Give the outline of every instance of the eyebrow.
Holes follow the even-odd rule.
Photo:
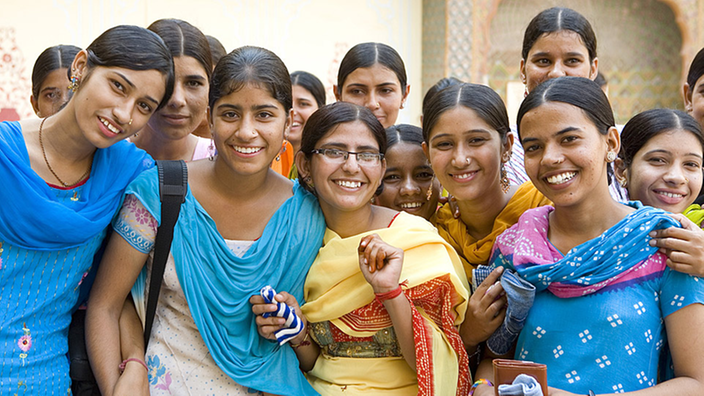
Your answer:
[[[207,79],[203,76],[198,74],[191,74],[193,75],[189,75],[185,76],[185,79],[190,80],[201,80],[205,81]]]
[[[547,51],[540,51],[542,52],[537,52],[532,55],[531,58],[535,57],[546,56],[550,55],[551,53]],[[566,56],[573,57],[584,57],[584,54],[583,54],[579,52],[570,52],[566,53]]]
[[[491,134],[491,131],[484,129],[479,128],[477,129],[473,129],[462,132],[463,136],[464,134],[473,133],[480,133]],[[438,138],[446,137],[449,136],[453,136],[452,134],[446,133],[442,133],[432,137],[430,140],[431,142]]]
[[[42,93],[46,91],[53,90],[51,91],[59,89],[58,87],[49,86],[44,88],[39,92],[43,92]]]
[[[570,126],[556,132],[553,136],[557,136],[570,132],[576,131],[580,131],[581,129],[576,127]],[[527,142],[537,141],[539,139],[530,137],[528,138],[521,139],[521,143],[522,145]]]
[[[224,103],[217,106],[217,109],[229,108],[237,110],[242,110],[243,108],[242,106],[233,104],[225,103]],[[279,108],[275,105],[271,104],[264,104],[262,105],[257,105],[252,107],[253,110],[271,109],[275,109]]]
[[[332,142],[324,144],[320,147],[332,147],[346,150],[350,147],[347,144],[339,142]],[[379,148],[377,147],[367,145],[365,146],[359,146],[354,150],[366,150],[379,151]]]
[[[645,155],[647,155],[655,153],[661,153],[671,155],[673,154],[670,151],[662,149],[655,149],[645,153]],[[699,158],[703,158],[701,154],[695,153],[688,153],[684,155],[687,156],[693,156]]]

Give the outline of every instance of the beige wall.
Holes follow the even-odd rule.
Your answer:
[[[145,0],[3,0],[0,16],[0,108],[16,108],[21,117],[34,116],[29,102],[31,69],[36,58],[46,47],[58,44],[72,44],[85,47],[104,30],[117,24],[132,24],[144,26],[159,18],[178,18],[186,20],[198,27],[205,33],[219,38],[228,51],[243,45],[255,45],[265,47],[277,53],[292,71],[305,70],[313,73],[322,80],[329,92],[329,101],[333,100],[331,87],[336,78],[339,62],[349,48],[360,42],[375,41],[386,43],[395,48],[404,59],[412,88],[407,108],[400,113],[399,122],[418,124],[421,104],[421,0]]]

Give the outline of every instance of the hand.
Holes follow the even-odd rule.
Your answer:
[[[456,219],[460,218],[460,210],[455,197],[448,193],[448,197],[440,196],[439,199],[439,203],[442,205],[446,204],[444,203],[449,203],[451,212],[452,212],[454,218]]]
[[[680,272],[702,277],[704,277],[704,230],[703,230],[682,214],[670,214],[673,218],[681,223],[682,228],[671,227],[666,229],[654,230],[649,235],[654,238],[649,242],[651,246],[659,247],[661,252],[668,256],[667,265],[674,270]]]
[[[287,319],[271,315],[266,319],[262,315],[268,312],[275,312],[277,309],[277,305],[273,303],[270,304],[265,302],[264,298],[257,294],[251,297],[249,301],[252,306],[252,312],[256,315],[255,320],[259,334],[263,337],[276,342],[275,332],[282,328]],[[294,310],[296,314],[301,320],[303,325],[303,329],[297,336],[290,340],[291,343],[296,344],[302,342],[307,331],[307,321],[303,314],[295,297],[286,292],[280,292],[275,295],[274,299],[278,302],[284,303]]]
[[[125,367],[123,374],[119,377],[117,382],[113,391],[114,396],[150,396],[148,373],[142,365],[136,362],[129,362]]]
[[[477,288],[470,298],[465,317],[465,319],[460,328],[460,334],[466,346],[473,347],[486,340],[497,330],[504,320],[507,301],[499,280],[503,271],[503,267],[496,267]]]
[[[370,234],[361,239],[358,249],[359,263],[361,271],[367,281],[372,287],[375,293],[384,293],[396,289],[399,285],[399,279],[403,264],[404,253],[402,249],[396,248],[386,243],[376,234]]]

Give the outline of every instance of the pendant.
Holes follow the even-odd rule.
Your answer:
[[[78,193],[77,191],[74,191],[74,195],[70,199],[75,202],[79,200]]]

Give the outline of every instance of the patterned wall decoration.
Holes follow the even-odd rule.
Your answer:
[[[491,45],[487,55],[487,71],[485,77],[489,85],[506,98],[506,84],[511,81],[519,81],[519,65],[523,31],[532,17],[541,10],[558,4],[577,10],[590,20],[597,35],[598,43],[599,68],[609,81],[609,91],[617,122],[623,123],[633,115],[646,109],[658,107],[682,108],[680,93],[680,77],[682,73],[682,59],[680,52],[682,36],[670,6],[655,0],[610,0],[578,1],[503,0],[499,5],[497,12],[492,21],[489,35]]]
[[[16,33],[14,28],[6,27],[0,29],[0,121],[11,120],[18,120],[22,118],[30,116],[33,112],[29,99],[31,91],[31,83],[25,72],[25,58],[16,41]]]
[[[446,76],[445,64],[446,58],[446,36],[447,32],[446,23],[446,0],[424,0],[422,7],[423,18],[422,55],[422,89],[424,94],[435,82]]]
[[[448,18],[447,27],[449,35],[447,39],[448,41],[447,52],[448,66],[447,75],[455,77],[465,81],[469,81],[471,72],[473,39],[473,8],[470,0],[447,0],[448,12],[447,11]]]

